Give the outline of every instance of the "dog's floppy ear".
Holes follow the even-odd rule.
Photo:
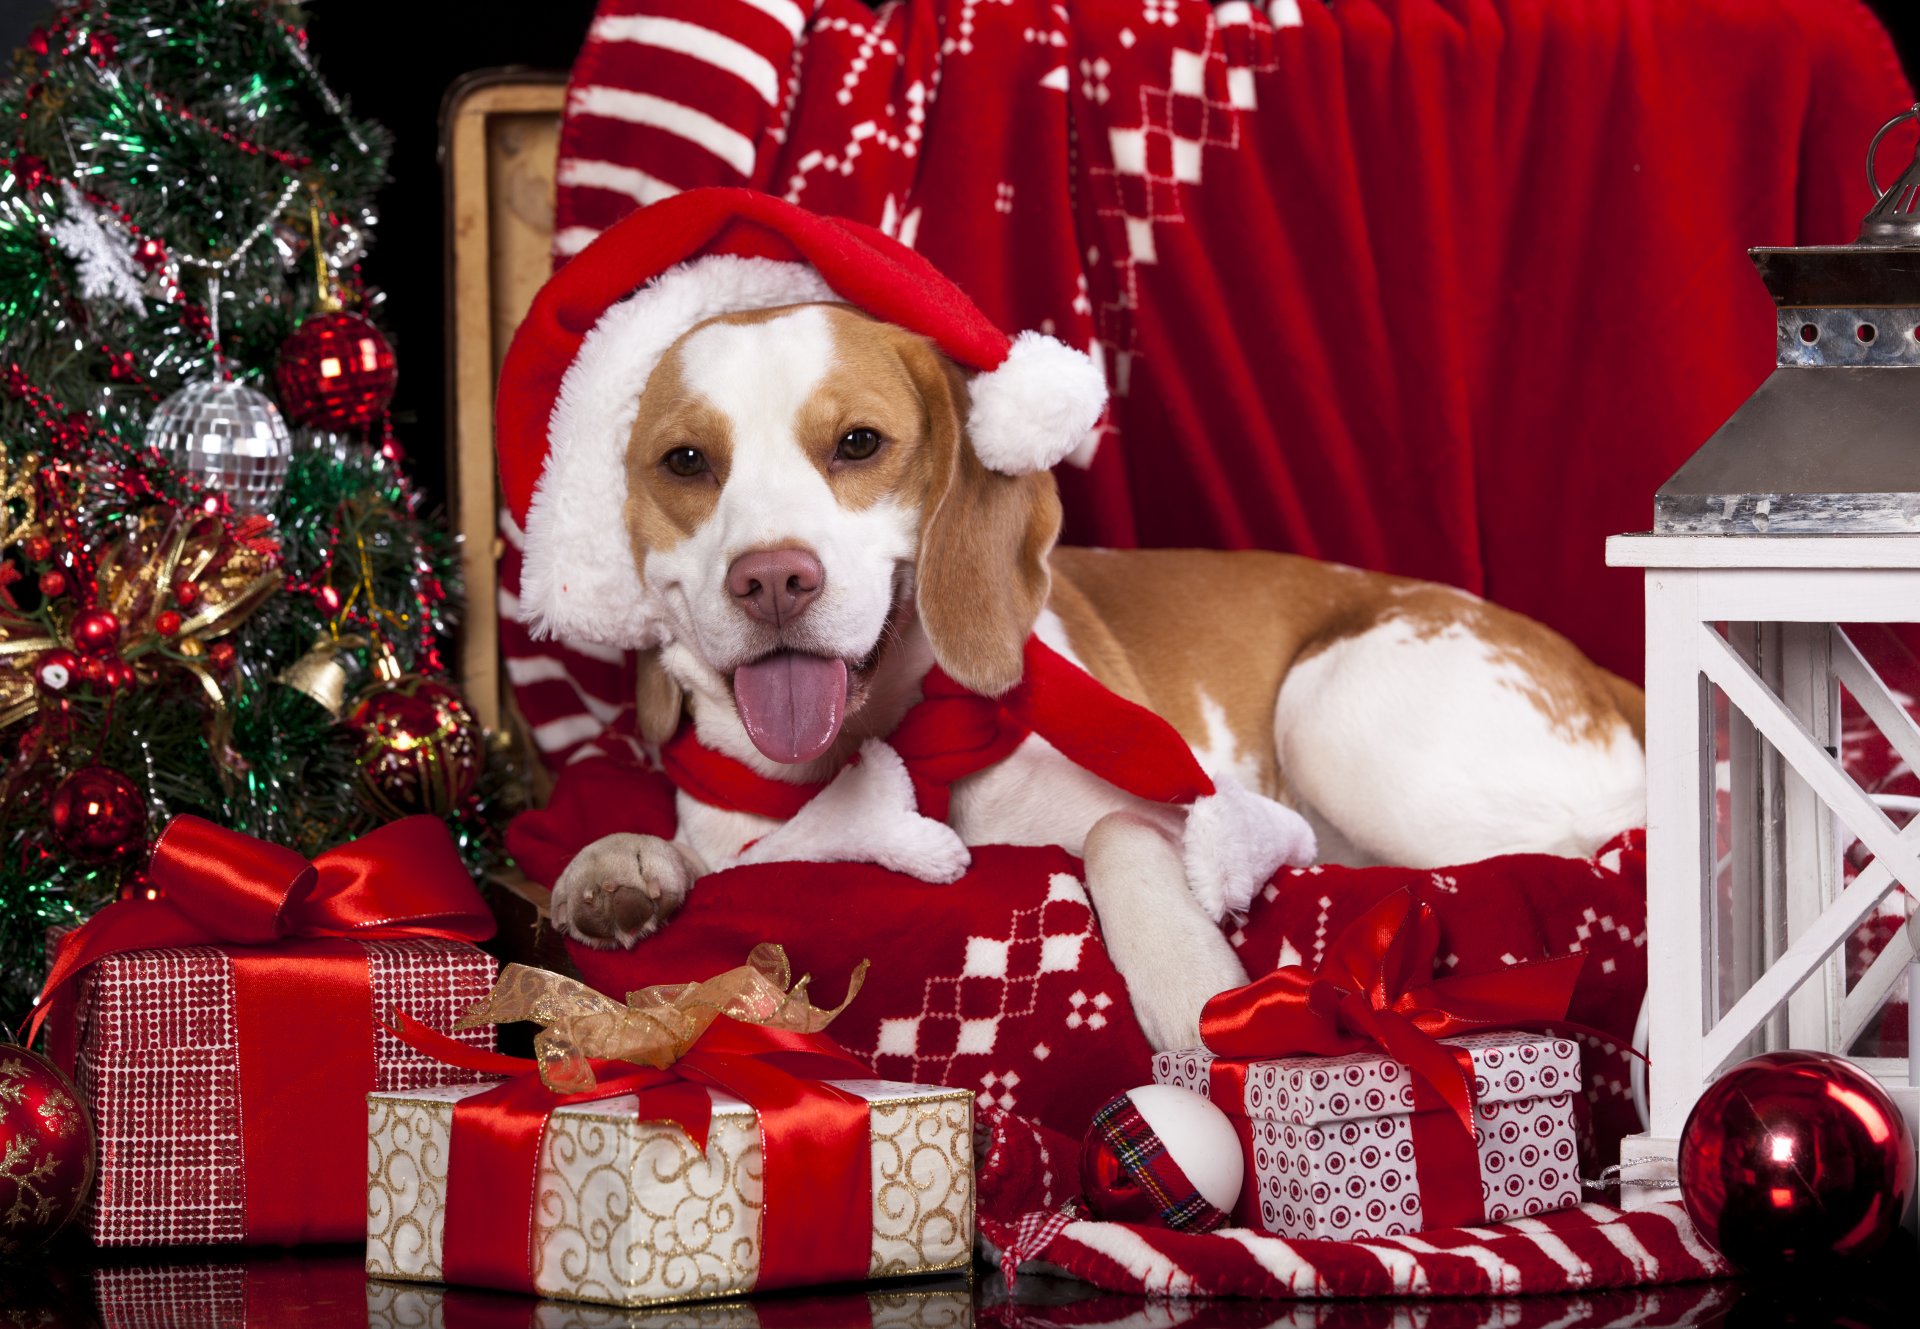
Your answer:
[[[926,407],[929,425],[927,485],[916,574],[918,613],[940,667],[961,685],[984,695],[999,696],[1021,680],[1024,644],[1047,600],[1050,583],[1048,556],[1060,532],[1061,508],[1054,479],[1048,471],[1012,476],[985,468],[966,437],[967,387],[961,371],[919,339],[904,357]]]
[[[637,715],[640,734],[647,743],[662,744],[674,735],[680,725],[683,702],[683,690],[667,671],[661,658],[663,648],[656,647],[635,653]]]

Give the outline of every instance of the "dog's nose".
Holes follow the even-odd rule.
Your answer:
[[[825,571],[819,559],[810,551],[795,546],[743,554],[731,564],[728,575],[728,589],[748,615],[777,627],[795,618],[817,598],[824,585]]]

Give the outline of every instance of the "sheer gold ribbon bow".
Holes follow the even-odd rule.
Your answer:
[[[844,1001],[830,1010],[814,1006],[808,998],[809,975],[794,983],[784,947],[764,942],[752,950],[746,964],[701,982],[660,985],[629,992],[624,1005],[576,980],[545,970],[512,963],[503,971],[491,994],[463,1014],[455,1029],[530,1020],[544,1026],[533,1042],[541,1081],[555,1093],[583,1092],[595,1088],[593,1060],[619,1060],[665,1070],[679,1060],[719,1017],[791,1033],[814,1034],[824,1030],[859,993],[868,965],[864,960],[854,969]]]

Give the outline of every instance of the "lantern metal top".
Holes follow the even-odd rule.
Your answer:
[[[1882,125],[1868,151],[1868,179],[1878,197],[1854,245],[1755,249],[1749,252],[1776,305],[1776,371],[1656,493],[1654,531],[1659,534],[1740,535],[1920,534],[1920,152],[1893,186],[1881,191],[1872,173],[1873,149],[1894,125],[1920,117],[1919,104]]]

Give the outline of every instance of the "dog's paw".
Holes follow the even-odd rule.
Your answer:
[[[676,846],[657,837],[633,834],[614,834],[593,842],[570,862],[553,888],[549,912],[553,927],[579,942],[600,949],[627,948],[654,932],[682,905],[695,880],[692,865]]]
[[[787,861],[830,862],[870,862],[930,883],[947,884],[958,880],[970,866],[970,851],[950,825],[919,815],[911,779],[899,754],[885,742],[869,739],[861,749],[859,762],[842,770],[828,787],[807,803],[797,815],[765,835],[734,860],[742,864]]]
[[[1197,901],[1216,923],[1227,914],[1243,914],[1260,888],[1281,866],[1303,867],[1313,862],[1317,849],[1314,830],[1298,812],[1241,786],[1229,777],[1216,779],[1216,793],[1196,801],[1189,812],[1183,838],[1183,858],[1189,884]]]

